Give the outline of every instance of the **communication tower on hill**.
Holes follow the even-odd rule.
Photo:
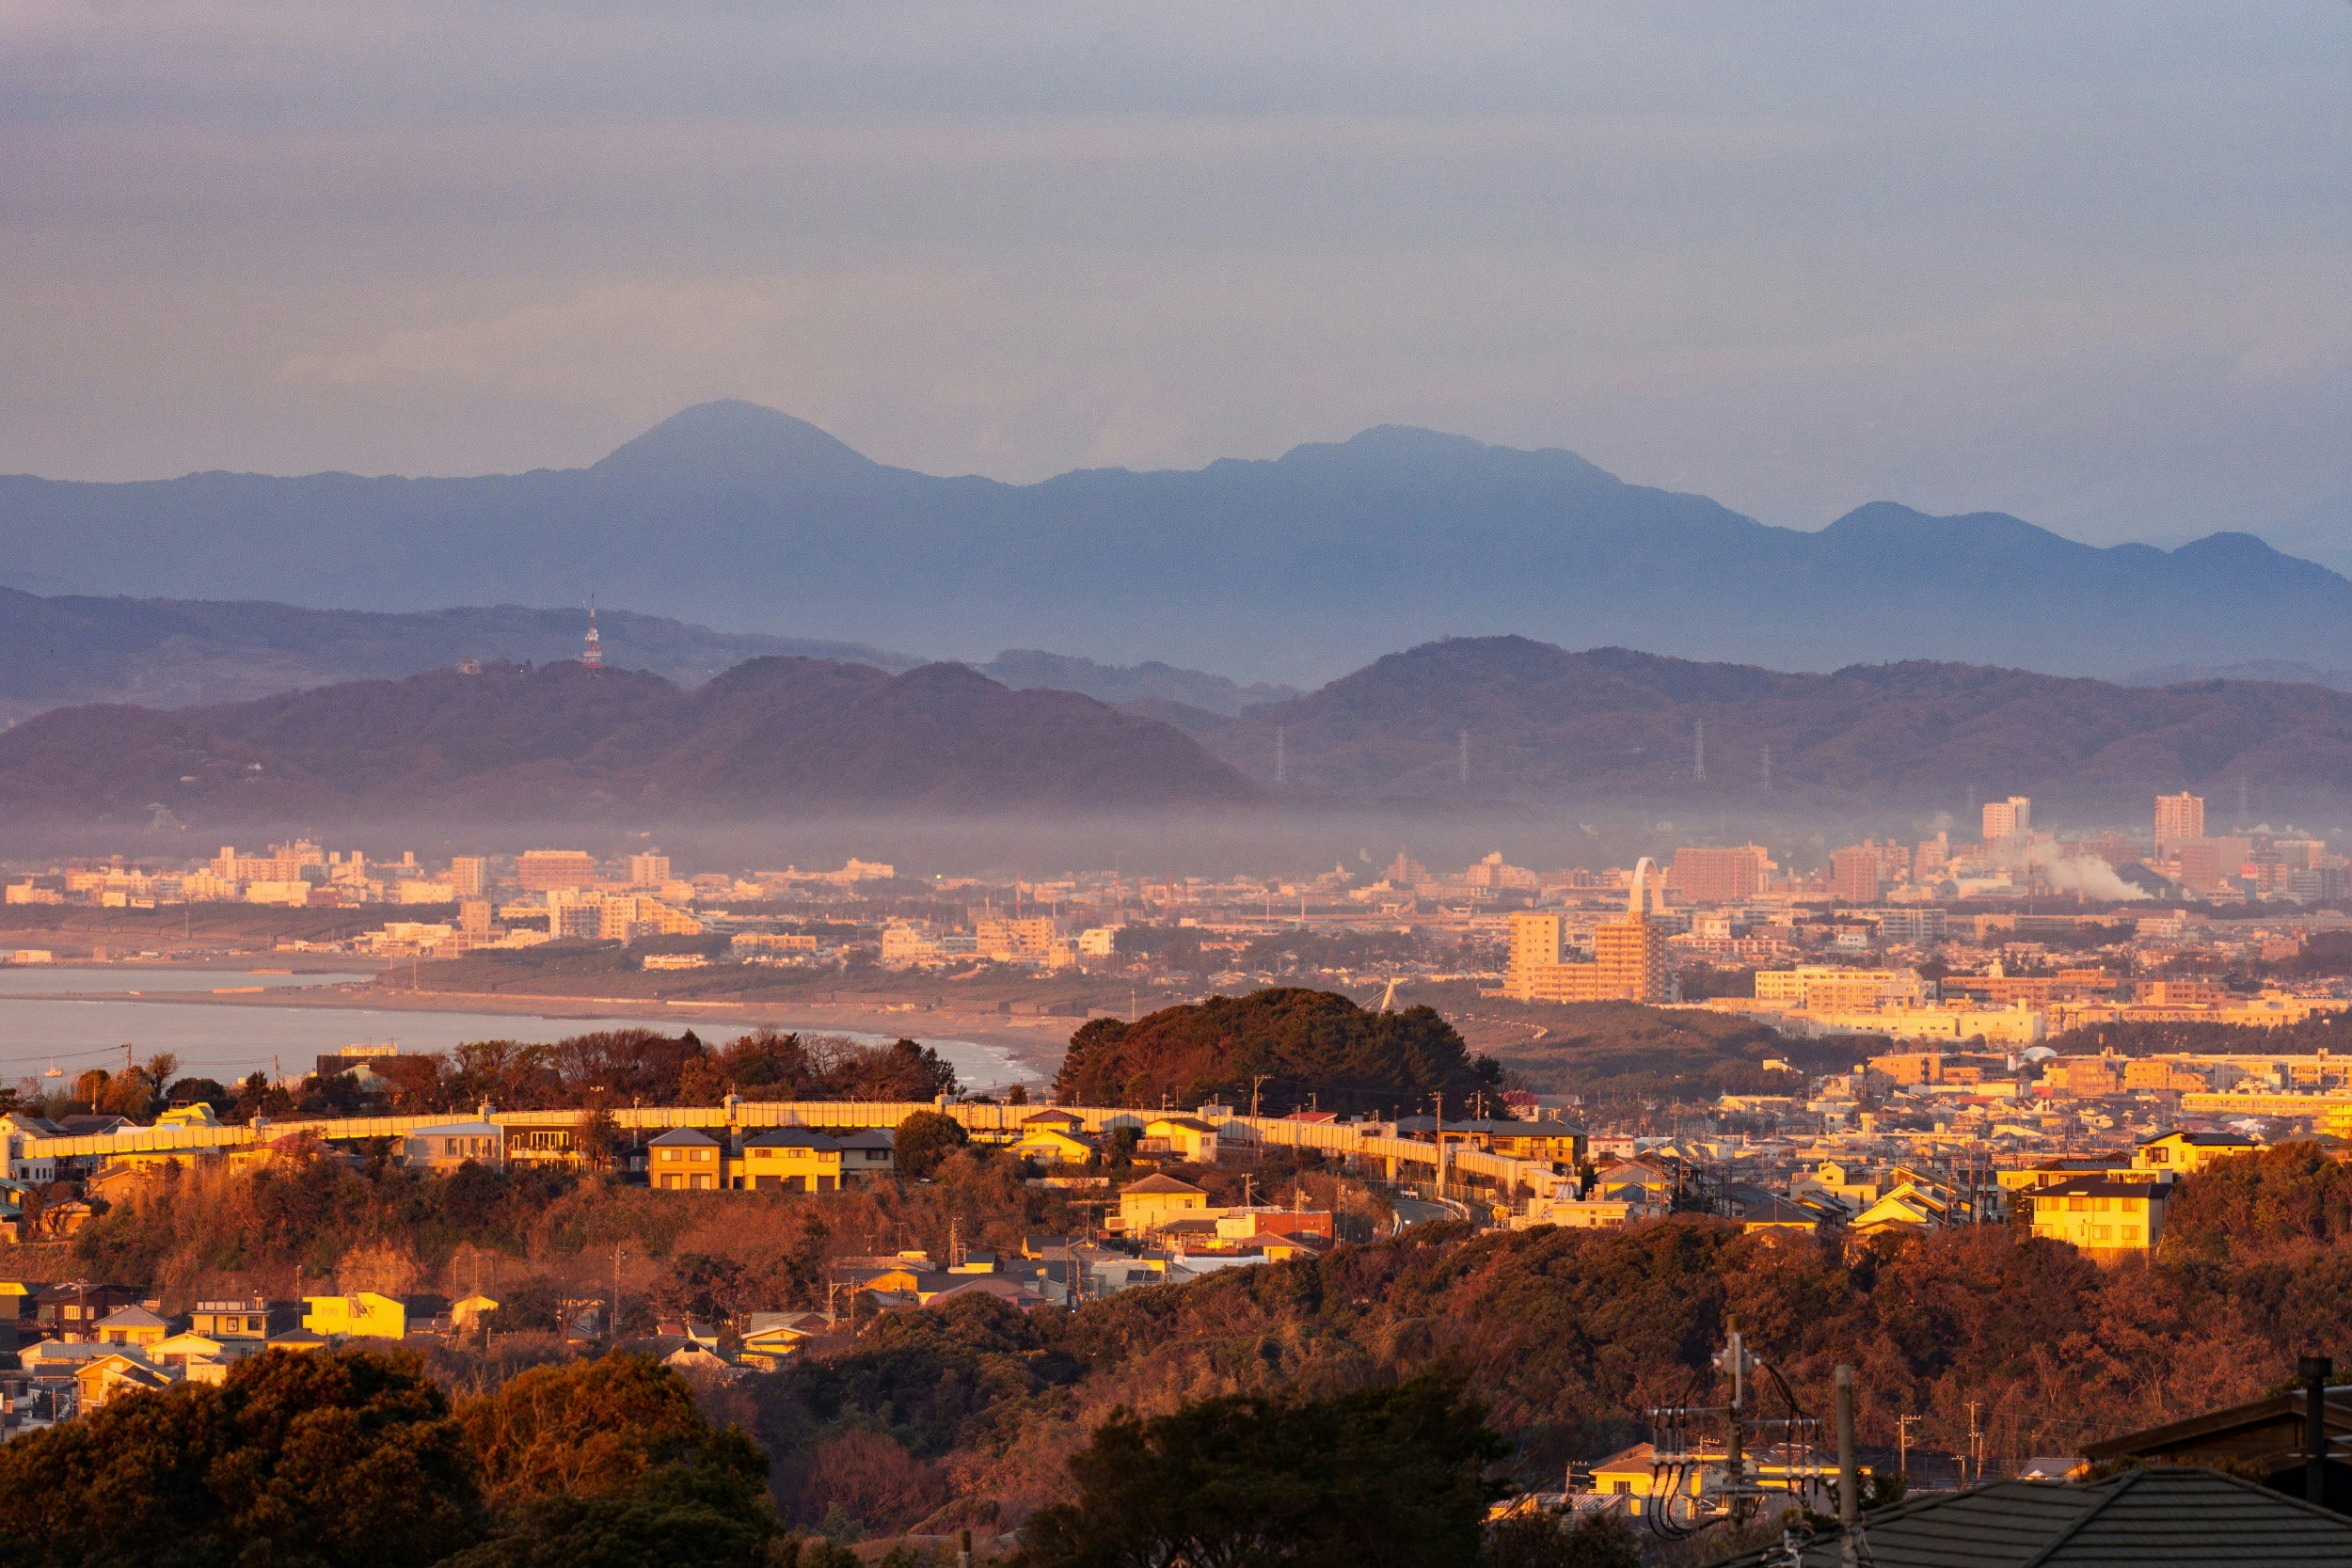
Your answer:
[[[600,672],[604,665],[600,639],[596,618],[596,602],[593,594],[588,608],[588,619],[581,661],[584,668],[592,673]]]

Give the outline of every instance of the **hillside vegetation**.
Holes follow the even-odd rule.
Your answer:
[[[1246,1108],[1255,1090],[1261,1109],[1275,1116],[1310,1102],[1341,1113],[1418,1114],[1428,1106],[1431,1094],[1444,1094],[1455,1107],[1467,1107],[1477,1095],[1499,1104],[1500,1069],[1489,1058],[1473,1058],[1451,1024],[1428,1006],[1385,1013],[1369,1011],[1338,993],[1295,988],[1280,988],[1165,1008],[1133,1022],[1096,1018],[1074,1032],[1054,1089],[1062,1103],[1195,1106],[1213,1098]]]

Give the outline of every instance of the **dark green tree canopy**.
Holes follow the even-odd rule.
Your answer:
[[[27,1568],[242,1565],[396,1568],[432,1563],[481,1538],[486,1522],[464,1434],[443,1397],[410,1354],[298,1354],[275,1352],[240,1363],[219,1386],[189,1385],[118,1398],[89,1416],[0,1445],[0,1560]]]
[[[1480,1090],[1488,1094],[1489,1113],[1499,1115],[1500,1067],[1489,1058],[1472,1058],[1458,1033],[1433,1008],[1419,1006],[1390,1013],[1370,1012],[1337,993],[1284,987],[1162,1009],[1132,1022],[1114,1019],[1092,1020],[1074,1033],[1055,1087],[1061,1102],[1157,1106],[1165,1098],[1187,1106],[1215,1096],[1246,1105],[1255,1078],[1265,1075],[1260,1103],[1272,1115],[1309,1103],[1342,1112],[1422,1111],[1434,1091],[1463,1108]]]
[[[1278,1563],[1314,1568],[1469,1568],[1480,1560],[1486,1504],[1497,1491],[1482,1479],[1486,1466],[1509,1450],[1456,1379],[1432,1373],[1393,1387],[1359,1389],[1323,1400],[1232,1396],[1209,1400],[1149,1420],[1116,1413],[1070,1463],[1080,1498],[1041,1512],[1028,1525],[1019,1568],[1250,1568]]]

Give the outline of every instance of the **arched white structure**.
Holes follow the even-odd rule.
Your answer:
[[[1628,911],[1629,915],[1639,916],[1653,912],[1662,912],[1664,904],[1664,889],[1663,873],[1650,857],[1643,856],[1638,859],[1634,868]],[[1646,904],[1645,897],[1653,878],[1657,884],[1657,900],[1655,905]]]

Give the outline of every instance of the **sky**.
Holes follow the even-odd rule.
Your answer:
[[[455,474],[580,465],[690,403],[741,396],[807,418],[883,462],[1025,482],[1078,466],[1191,467],[1404,421],[1516,446],[1566,446],[1629,480],[1705,493],[1770,522],[1816,528],[1865,500],[2013,513],[2082,539],[2175,541],[2231,527],[2331,541],[2352,524],[2352,4],[1915,4],[1228,3],[515,0],[0,0],[0,471],[123,480],[213,468]]]

